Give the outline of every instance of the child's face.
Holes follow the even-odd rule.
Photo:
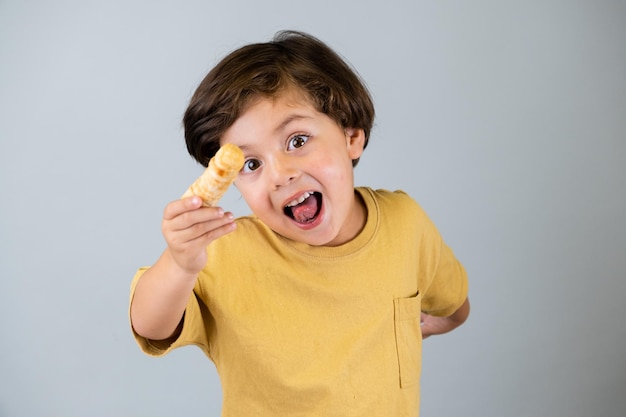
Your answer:
[[[345,243],[356,236],[364,224],[366,215],[364,205],[354,192],[352,160],[360,157],[363,150],[364,134],[362,129],[344,129],[326,115],[317,111],[303,94],[293,88],[273,99],[263,98],[256,99],[225,133],[221,142],[237,144],[244,152],[246,161],[235,182],[238,189],[255,215],[276,232],[284,237],[309,244],[335,246]]]

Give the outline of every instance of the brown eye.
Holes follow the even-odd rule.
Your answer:
[[[296,135],[290,139],[288,149],[291,150],[299,148],[303,146],[308,141],[309,137],[305,135]]]
[[[245,172],[252,172],[258,169],[261,165],[260,161],[256,159],[250,159],[246,161],[245,162],[242,170]]]

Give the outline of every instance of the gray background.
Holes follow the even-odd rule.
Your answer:
[[[405,190],[421,202],[470,272],[473,311],[467,324],[454,333],[425,341],[422,416],[626,416],[626,191],[626,6],[624,1],[326,1],[309,2],[279,1],[0,1],[0,416],[219,416],[221,391],[213,366],[196,347],[179,350],[160,360],[144,356],[131,338],[127,320],[128,286],[136,268],[153,262],[164,247],[159,224],[164,204],[178,197],[201,170],[185,152],[180,120],[191,94],[206,72],[226,53],[244,43],[269,40],[277,29],[292,28],[308,31],[326,41],[354,65],[370,86],[379,112],[371,143],[355,172],[358,184]],[[248,213],[241,198],[233,192],[222,203],[237,214]]]

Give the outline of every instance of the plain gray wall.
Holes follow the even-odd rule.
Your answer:
[[[626,415],[626,117],[626,7],[623,1],[316,1],[34,1],[0,0],[0,416],[219,416],[221,392],[213,365],[195,347],[181,349],[160,360],[144,356],[131,338],[127,318],[128,287],[136,268],[153,262],[164,247],[159,225],[164,204],[178,197],[201,170],[185,152],[180,119],[194,88],[221,56],[244,43],[269,40],[278,29],[303,29],[323,39],[349,60],[367,81],[379,112],[370,145],[356,170],[357,184],[408,191],[428,212],[468,269],[471,281],[472,316],[457,332],[425,341],[422,410],[423,416],[521,416],[616,417]],[[222,204],[238,214],[248,213],[240,197],[231,192]]]

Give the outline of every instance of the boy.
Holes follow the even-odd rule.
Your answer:
[[[420,207],[404,193],[353,187],[353,170],[367,144],[375,113],[369,93],[356,74],[334,52],[317,39],[299,32],[280,32],[272,42],[244,46],[228,55],[208,74],[197,89],[184,116],[185,137],[190,154],[204,166],[223,143],[237,144],[245,153],[245,163],[234,183],[254,214],[238,219],[217,207],[202,207],[199,197],[184,198],[166,205],[161,227],[168,246],[154,266],[139,271],[132,283],[130,315],[134,336],[145,353],[157,356],[188,343],[198,345],[215,364],[223,387],[223,416],[417,416],[419,412],[419,384],[422,337],[448,332],[464,322],[469,312],[466,273]]]

